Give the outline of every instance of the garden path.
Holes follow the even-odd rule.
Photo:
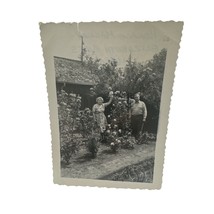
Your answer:
[[[79,178],[88,179],[97,179],[105,176],[109,174],[125,167],[129,165],[135,164],[141,162],[146,159],[155,156],[155,142],[149,142],[149,144],[135,145],[135,148],[131,150],[127,149],[123,149],[119,150],[116,154],[112,153],[111,149],[105,145],[101,144],[96,158],[93,159],[87,151],[86,149],[81,149],[76,156],[73,157],[70,164],[66,166],[62,166],[61,173],[61,177]]]

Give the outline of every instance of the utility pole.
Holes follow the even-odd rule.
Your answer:
[[[132,60],[132,54],[130,49],[130,52],[128,62],[128,63],[131,68]]]
[[[84,47],[83,36],[81,36],[81,61],[82,65],[83,63],[84,49]]]

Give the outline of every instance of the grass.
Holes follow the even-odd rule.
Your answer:
[[[134,164],[126,167],[110,174],[99,179],[105,180],[122,181],[133,182],[137,182],[152,183],[153,179],[154,160],[154,157],[147,159],[137,164]]]
[[[110,148],[104,144],[100,145],[96,158],[93,158],[86,148],[82,147],[76,155],[72,157],[69,164],[65,165],[61,163],[61,176],[64,177],[74,178],[93,179],[99,179],[123,181],[144,182],[152,182],[153,174],[154,159],[155,149],[155,141],[148,144],[135,145],[134,149],[130,150],[126,149],[121,149],[116,153],[112,152]]]

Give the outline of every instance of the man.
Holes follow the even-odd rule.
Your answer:
[[[147,109],[145,103],[142,101],[140,101],[140,94],[138,93],[134,95],[134,99],[132,103],[131,104],[131,121],[132,133],[133,135],[136,139],[137,140],[139,139],[141,132],[142,134],[144,124],[146,120],[147,114]]]

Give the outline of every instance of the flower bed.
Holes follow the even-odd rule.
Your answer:
[[[58,102],[59,125],[60,137],[60,142],[61,160],[68,165],[72,156],[79,152],[81,146],[86,146],[89,152],[95,158],[99,148],[99,144],[102,143],[104,144],[115,153],[119,152],[121,148],[122,149],[134,149],[136,143],[141,144],[148,143],[149,139],[150,140],[154,141],[156,137],[154,134],[144,133],[138,142],[136,142],[134,137],[131,136],[130,119],[129,110],[129,106],[127,101],[126,92],[120,92],[118,91],[114,92],[114,98],[112,103],[112,107],[110,112],[107,116],[108,124],[102,138],[99,132],[99,128],[95,122],[93,116],[92,111],[88,108],[81,110],[80,109],[82,101],[81,97],[71,93],[69,94],[62,90],[57,94]]]

